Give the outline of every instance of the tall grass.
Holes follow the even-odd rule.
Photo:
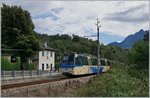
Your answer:
[[[149,82],[148,69],[144,68],[137,68],[128,66],[128,67],[121,65],[114,64],[109,72],[102,74],[101,75],[97,77],[85,86],[80,88],[77,90],[75,92],[73,96],[84,97],[99,97],[97,96],[108,97],[142,97],[149,96]]]

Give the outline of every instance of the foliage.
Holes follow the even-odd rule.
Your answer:
[[[55,63],[55,70],[59,70],[59,68],[60,62],[58,61],[56,62]]]
[[[2,22],[1,20],[2,26],[2,48],[17,49],[22,49],[25,51],[23,52],[16,53],[20,56],[21,56],[22,60],[24,57],[24,59],[28,57],[33,55],[37,51],[40,49],[39,46],[39,39],[35,31],[34,30],[34,25],[31,19],[30,13],[26,10],[24,10],[20,7],[22,6],[9,6],[5,4],[3,4],[2,8],[1,6],[2,13],[1,11],[2,18]]]
[[[148,67],[149,65],[149,42],[141,40],[141,41],[138,42],[134,44],[134,45],[130,52],[129,56],[130,62],[139,66],[140,67]]]
[[[31,63],[32,64],[28,64],[28,70],[36,70],[36,65]]]
[[[12,63],[7,59],[3,57],[1,57],[1,70],[11,71],[12,70],[20,70],[20,58],[18,56],[16,59],[16,63]]]
[[[147,32],[144,36],[143,40],[145,41],[149,41],[149,31],[145,31]]]
[[[15,45],[15,47],[20,48],[24,47],[22,48],[25,50],[27,51],[25,51],[19,54],[23,55],[22,56],[22,58],[25,58],[30,57],[35,54],[36,54],[36,52],[39,48],[39,43],[38,39],[34,36],[26,35],[22,35],[17,37],[17,41]]]
[[[116,64],[114,65],[113,65],[111,70],[107,73],[102,74],[98,77],[93,80],[89,83],[75,91],[76,92],[72,94],[72,96],[85,97],[120,97],[144,97],[149,96],[149,84],[148,69],[144,69],[138,70],[133,67],[119,66],[121,65]]]

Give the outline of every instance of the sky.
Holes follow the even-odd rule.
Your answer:
[[[118,42],[122,41],[125,37],[131,34],[133,34],[141,29],[148,30],[149,28],[149,1],[52,1],[44,0],[46,1],[34,0],[2,0],[2,4],[3,3],[10,5],[16,5],[20,6],[24,9],[29,11],[33,22],[35,26],[35,31],[42,34],[54,35],[57,34],[68,34],[70,35],[75,34],[80,36],[89,38],[95,40],[97,32],[96,26],[95,24],[97,20],[98,17],[101,25],[100,30],[100,40],[103,44],[107,44],[111,42],[117,41]]]

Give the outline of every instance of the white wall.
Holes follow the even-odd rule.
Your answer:
[[[39,68],[38,69],[42,70],[42,64],[44,64],[44,70],[51,70],[49,69],[51,69],[51,65],[52,63],[52,70],[54,70],[55,64],[55,52],[52,51],[44,50],[43,49],[44,53],[44,56],[42,56],[42,51],[39,51]],[[48,69],[47,68],[47,63],[49,67]],[[52,52],[52,58],[51,56],[51,52]]]

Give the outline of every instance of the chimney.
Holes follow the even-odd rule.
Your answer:
[[[45,49],[47,46],[47,42],[45,42],[44,45]]]

